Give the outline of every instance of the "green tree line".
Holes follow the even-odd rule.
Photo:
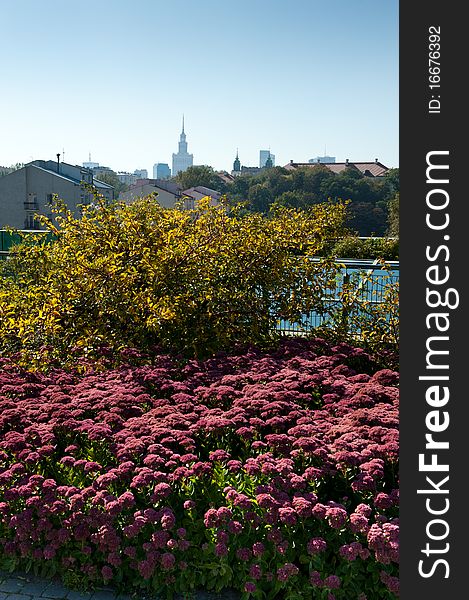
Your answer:
[[[184,188],[200,185],[214,189],[226,195],[232,206],[242,204],[248,212],[268,213],[272,206],[282,206],[288,208],[305,209],[328,200],[336,202],[349,200],[346,225],[361,236],[369,236],[398,235],[398,213],[399,169],[392,169],[382,178],[368,177],[353,169],[346,169],[337,175],[322,165],[300,168],[292,171],[281,167],[266,169],[254,176],[239,176],[231,183],[225,182],[210,166],[192,166],[174,179]]]

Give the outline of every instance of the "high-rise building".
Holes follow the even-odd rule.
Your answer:
[[[174,178],[179,172],[183,172],[193,165],[193,155],[187,152],[187,147],[186,136],[184,130],[184,118],[183,116],[182,127],[182,131],[180,135],[180,139],[179,144],[178,153],[173,153],[172,158],[172,174]]]
[[[153,178],[156,179],[169,179],[171,176],[171,170],[168,164],[166,163],[155,163],[153,167]]]
[[[260,152],[259,167],[262,168],[266,167],[275,166],[275,155],[270,152],[270,150],[260,150]],[[267,161],[270,159],[272,164],[267,165]]]
[[[147,179],[148,177],[148,171],[145,169],[137,169],[134,171],[134,175],[139,179]]]

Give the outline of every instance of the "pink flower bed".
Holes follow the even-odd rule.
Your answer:
[[[244,598],[282,598],[289,593],[296,598],[382,600],[398,596],[398,375],[394,371],[376,370],[365,352],[345,345],[332,347],[321,340],[306,341],[288,340],[270,354],[252,350],[244,354],[182,363],[168,356],[159,356],[151,365],[123,367],[105,372],[77,375],[58,370],[50,374],[26,373],[4,360],[0,381],[0,568],[31,568],[60,574],[65,581],[91,586],[108,582],[128,590],[135,585],[153,590],[238,589]]]

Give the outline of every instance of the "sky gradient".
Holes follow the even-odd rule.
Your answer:
[[[306,160],[326,153],[340,160],[379,160],[389,167],[398,167],[398,0],[321,1],[304,0],[288,3],[283,0],[170,0],[83,0],[79,3],[60,0],[0,0],[2,11],[0,50],[4,86],[0,98],[0,165],[54,158],[63,151],[66,163],[81,164],[89,159],[120,172],[146,168],[151,176],[154,162],[170,163],[178,143],[183,112],[189,152],[194,153],[194,164],[208,164],[217,169],[231,170],[237,147],[242,165],[258,166],[260,149],[272,149],[277,165]]]

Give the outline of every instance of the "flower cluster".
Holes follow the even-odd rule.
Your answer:
[[[312,588],[321,587],[336,598],[356,598],[356,580],[364,581],[360,592],[370,598],[392,598],[397,594],[398,530],[398,378],[396,372],[375,369],[372,359],[360,349],[313,340],[287,340],[269,354],[252,348],[242,354],[220,355],[205,361],[185,361],[161,355],[151,364],[80,375],[57,370],[46,374],[25,372],[4,360],[0,376],[0,553],[20,565],[29,559],[44,565],[55,563],[58,573],[79,573],[89,584],[112,583],[128,586],[143,581],[152,589],[190,590],[202,586],[219,590],[228,585],[257,597],[275,590],[294,591],[301,597],[311,598]],[[204,574],[209,563],[214,574],[211,581]],[[367,577],[371,564],[377,576]]]

